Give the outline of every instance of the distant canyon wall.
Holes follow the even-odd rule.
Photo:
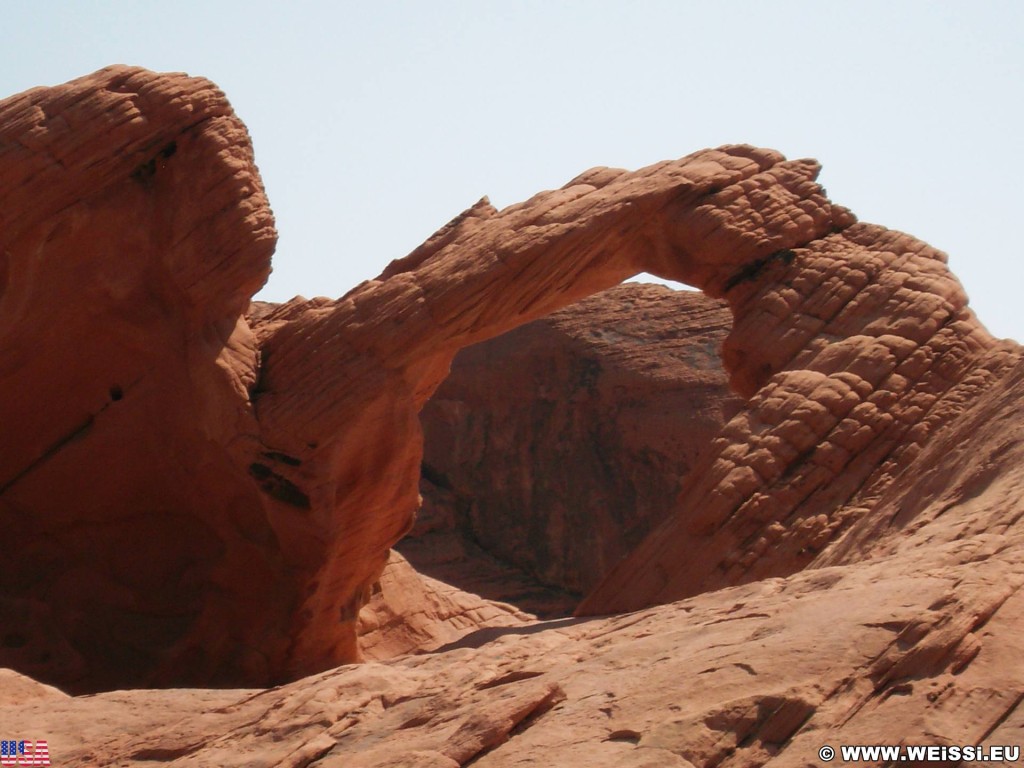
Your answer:
[[[420,414],[424,430],[423,505],[413,531],[398,545],[418,569],[457,586],[548,616],[564,615],[673,508],[682,482],[705,448],[744,401],[730,391],[719,353],[733,321],[727,306],[698,292],[673,290],[661,285],[627,283],[602,292],[496,338],[464,349],[455,357],[450,374]]]

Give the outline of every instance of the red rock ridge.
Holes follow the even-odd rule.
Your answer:
[[[276,236],[270,211],[252,159],[247,132],[219,90],[206,80],[115,67],[55,88],[39,88],[0,102],[0,390],[5,438],[0,442],[0,531],[16,547],[0,564],[0,608],[6,629],[0,662],[73,687],[94,688],[130,683],[268,676],[264,647],[286,641],[285,628],[265,620],[294,601],[259,492],[248,471],[260,431],[248,397],[258,368],[254,339],[241,314],[268,274]]]
[[[536,616],[518,610],[513,606],[484,599],[418,573],[399,553],[393,551],[368,604],[361,609],[358,626],[358,636],[361,652],[366,660],[382,660],[406,654],[434,650],[459,640],[465,635],[476,630],[525,626],[536,621]]]

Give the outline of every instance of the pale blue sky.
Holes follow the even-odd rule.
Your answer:
[[[1015,1],[857,2],[487,2],[154,2],[3,0],[0,36],[0,95],[37,85],[58,83],[116,62],[208,76],[223,88],[250,129],[280,233],[274,274],[261,297],[280,301],[296,294],[337,296],[409,251],[446,221],[486,193],[499,208],[563,183],[591,165],[635,167],[722,143],[745,142],[778,148],[791,157],[816,157],[825,165],[822,180],[833,199],[852,208],[862,219],[909,232],[948,252],[977,312],[994,333],[1024,340],[1024,253],[1018,233],[1024,161],[1021,133],[1024,86],[1024,3]]]

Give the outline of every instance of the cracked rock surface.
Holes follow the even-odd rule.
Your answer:
[[[558,620],[525,627],[482,631],[438,652],[339,668],[277,688],[262,690],[179,690],[114,692],[76,699],[26,680],[6,678],[3,687],[21,686],[17,700],[0,707],[0,716],[11,731],[48,734],[52,751],[65,765],[143,765],[152,760],[175,766],[452,766],[464,765],[699,766],[816,765],[819,746],[863,743],[1020,744],[1023,726],[1020,627],[1024,617],[1021,550],[1011,551],[993,535],[851,566],[831,566],[723,590],[620,617]]]

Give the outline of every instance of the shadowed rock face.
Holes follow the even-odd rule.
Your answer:
[[[803,766],[815,763],[822,744],[1020,745],[1024,711],[1021,707],[1024,602],[1020,525],[1005,539],[1001,533],[974,534],[933,547],[925,542],[933,535],[949,536],[968,519],[985,516],[959,503],[909,538],[899,554],[850,565],[809,569],[789,577],[730,588],[632,614],[483,631],[437,653],[341,667],[274,689],[122,691],[75,698],[0,669],[0,720],[13,732],[47,734],[55,766],[151,765],[155,759],[174,768],[276,766],[387,768],[395,765],[498,768],[520,764],[614,768]],[[1003,484],[1021,490],[1020,446],[1008,456],[1019,464],[999,464]],[[923,503],[932,518],[942,507],[933,495]],[[1020,376],[1013,389],[1000,392],[1001,398],[1021,396]],[[1013,515],[1022,513],[1018,492]],[[998,499],[984,493],[974,501]]]
[[[719,352],[733,319],[726,305],[695,291],[675,291],[665,286],[625,283],[503,335],[459,352],[448,377],[421,412],[424,434],[423,504],[414,529],[398,546],[419,571],[487,597],[511,602],[547,618],[571,613],[577,602],[673,508],[681,483],[700,453],[744,402],[729,391]]]
[[[257,376],[255,340],[240,315],[268,274],[276,236],[245,131],[220,92],[207,81],[114,68],[64,86],[33,90],[0,103],[0,396],[4,400],[0,449],[0,531],[11,548],[0,564],[0,610],[6,635],[0,643],[0,662],[64,684],[88,689],[128,683],[267,676],[266,646],[287,642],[282,627],[262,618],[292,610],[297,596],[250,467],[264,450],[249,396]]]
[[[937,488],[957,473],[932,475],[924,459],[942,433],[1018,363],[1019,347],[994,341],[974,318],[941,253],[905,235],[862,223],[829,201],[815,181],[819,165],[742,145],[706,151],[632,172],[600,168],[500,212],[481,200],[407,257],[339,299],[296,300],[265,313],[243,314],[268,270],[275,232],[244,129],[220,92],[205,80],[116,67],[56,88],[36,89],[0,103],[0,396],[5,434],[0,449],[0,535],[17,545],[0,563],[3,627],[0,662],[79,691],[127,685],[264,684],[298,677],[358,659],[356,624],[394,544],[413,524],[422,451],[418,412],[440,383],[459,348],[493,337],[643,271],[687,283],[727,301],[735,319],[722,354],[733,387],[751,402],[728,422],[687,477],[672,513],[583,600],[580,615],[629,610],[826,564],[841,565],[901,548],[881,532],[913,529],[944,513],[909,501],[901,484],[926,479]],[[944,491],[954,505],[986,486],[990,463]],[[514,723],[558,698],[549,691],[499,717]],[[479,751],[463,744],[456,762]],[[964,532],[987,526],[982,513]],[[1009,451],[995,445],[992,462]]]

